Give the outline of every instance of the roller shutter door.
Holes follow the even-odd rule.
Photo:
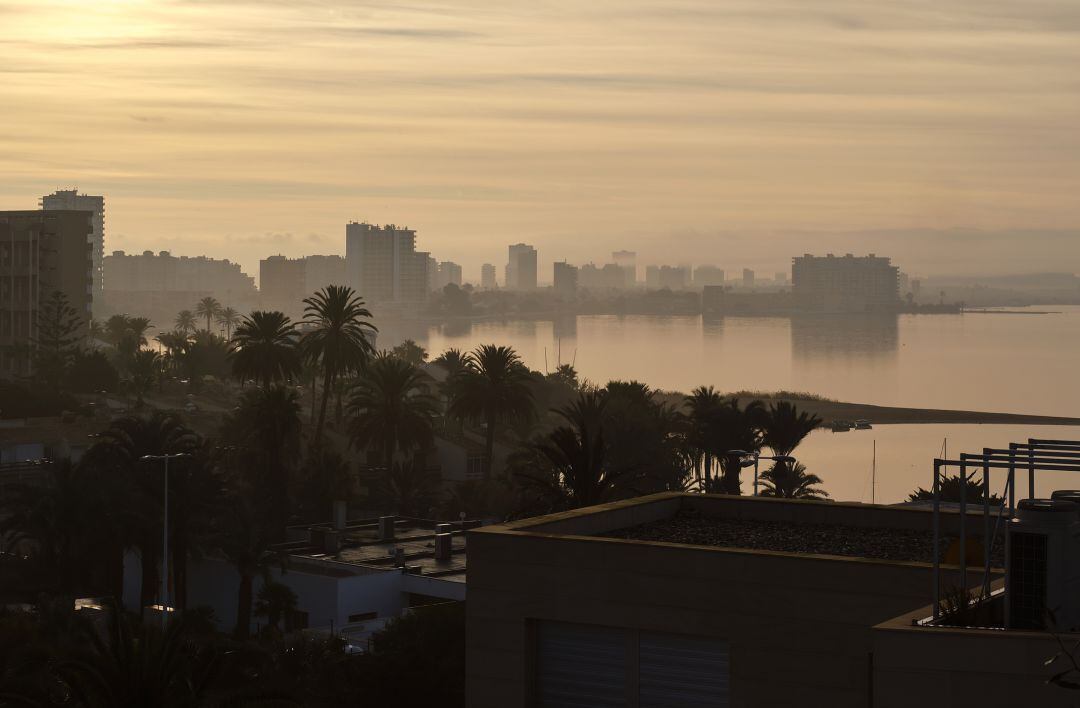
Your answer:
[[[535,698],[539,708],[573,708],[629,706],[640,708],[726,708],[729,704],[729,648],[727,642],[712,638],[676,634],[644,632],[602,626],[541,621],[536,624],[536,651]]]

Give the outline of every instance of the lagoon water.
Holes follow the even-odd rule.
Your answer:
[[[600,384],[615,378],[641,380],[656,388],[688,392],[697,385],[713,385],[720,390],[805,391],[840,400],[883,405],[1080,416],[1080,307],[1053,306],[1028,309],[1029,314],[973,313],[950,315],[753,317],[579,316],[557,321],[539,320],[492,321],[390,328],[380,336],[379,346],[390,346],[410,336],[435,356],[450,346],[466,350],[486,342],[513,346],[533,370],[553,370],[559,361],[574,364],[580,376]],[[949,437],[951,450],[970,450],[1029,437],[1080,438],[1080,429],[1053,427],[1040,430],[1033,426],[898,425],[842,434],[816,433],[798,452],[809,468],[826,479],[826,487],[835,498],[868,501],[872,439],[878,439],[877,501],[898,501],[916,484],[928,485],[930,460],[940,452],[943,438]]]

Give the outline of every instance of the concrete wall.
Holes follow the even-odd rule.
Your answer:
[[[930,565],[763,552],[563,535],[598,533],[669,515],[681,504],[714,504],[710,498],[657,495],[641,501],[623,502],[500,526],[481,528],[469,534],[468,671],[468,705],[472,708],[528,706],[527,686],[531,676],[529,619],[554,620],[717,637],[731,642],[731,706],[867,706],[873,626],[926,603],[931,587]],[[789,513],[791,502],[773,505],[738,499],[715,502],[719,505],[751,503],[762,513]],[[875,508],[857,505],[867,521]],[[928,514],[903,517],[928,522]]]
[[[1048,677],[1069,667],[1068,660],[1060,660],[1050,667],[1043,664],[1060,650],[1053,636],[1045,633],[911,626],[911,620],[931,614],[928,607],[876,627],[873,634],[874,708],[950,708],[954,706],[976,705],[982,708],[1014,708],[1019,706],[1064,707],[1080,705],[1080,693],[1045,684]],[[1080,636],[1063,634],[1064,644],[1073,648]]]

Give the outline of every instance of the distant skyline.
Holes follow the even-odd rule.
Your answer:
[[[390,2],[205,0],[0,0],[0,209],[35,208],[41,195],[69,186],[106,197],[106,252],[158,250],[230,258],[255,275],[260,257],[343,252],[346,221],[391,222],[417,229],[420,248],[464,265],[466,280],[477,280],[481,262],[504,265],[507,244],[523,241],[538,247],[542,281],[554,260],[605,262],[614,249],[636,250],[642,263],[707,263],[772,273],[803,252],[878,252],[914,273],[1080,271],[1080,90],[1080,6],[1068,0],[948,0],[869,4],[850,0],[709,0],[394,4]]]

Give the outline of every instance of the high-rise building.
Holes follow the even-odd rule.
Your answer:
[[[93,298],[93,232],[92,215],[86,210],[0,211],[0,376],[11,377],[31,374],[33,344],[39,335],[39,319],[42,308],[54,292],[59,291],[65,295],[70,306],[82,315],[81,336],[88,336]]]
[[[260,276],[259,283],[261,308],[268,310],[277,310],[293,316],[300,310],[302,299],[307,296],[305,277],[305,258],[290,259],[280,255],[274,255],[260,261]]]
[[[243,272],[239,264],[227,260],[204,257],[174,256],[168,251],[127,254],[123,251],[115,251],[104,259],[103,266],[108,275],[108,287],[104,290],[101,308],[104,314],[126,313],[150,318],[156,327],[164,331],[170,327],[178,311],[193,308],[198,300],[207,296],[215,297],[225,306],[244,312],[259,306],[259,295],[254,278]]]
[[[896,308],[899,302],[898,268],[892,265],[890,259],[873,254],[863,257],[855,257],[851,253],[839,258],[831,254],[824,257],[817,257],[808,254],[793,259],[792,272],[792,292],[797,305],[802,309],[818,312],[858,312],[892,310]]]
[[[345,259],[339,255],[311,255],[304,258],[304,297],[308,297],[317,291],[329,285],[346,285],[346,278]]]
[[[553,263],[553,287],[555,292],[568,297],[572,297],[576,292],[578,284],[578,268],[564,261]]]
[[[506,288],[514,290],[534,290],[537,286],[537,252],[534,247],[523,243],[509,245],[509,259],[506,268]]]
[[[366,301],[373,302],[417,303],[425,300],[429,289],[428,260],[431,254],[415,251],[416,235],[414,230],[398,227],[392,224],[382,226],[365,223],[350,222],[346,228],[346,277],[348,282]]]
[[[755,285],[755,273],[752,269],[744,268],[742,272],[742,286],[745,288],[753,288]]]
[[[637,281],[636,260],[636,252],[621,250],[612,253],[612,257],[613,263],[625,271],[624,287],[634,287]]]
[[[787,285],[788,281],[788,274],[784,272],[776,272],[774,278],[774,283],[782,286]]]
[[[578,272],[578,283],[582,288],[593,289],[621,289],[634,286],[630,273],[625,266],[611,263],[600,266],[590,263],[581,267]]]
[[[701,265],[694,268],[693,275],[693,284],[695,288],[702,288],[708,286],[723,286],[725,283],[725,270],[711,265]]]
[[[462,286],[462,269],[460,265],[449,261],[444,261],[437,264],[433,289],[440,290],[451,284],[458,286]]]
[[[92,231],[88,239],[92,246],[93,267],[92,272],[92,293],[95,300],[102,300],[104,285],[104,197],[80,194],[76,188],[71,190],[58,190],[52,194],[44,196],[40,199],[40,207],[45,210],[75,210],[91,212],[91,221]]]
[[[491,290],[497,288],[496,275],[496,268],[494,264],[486,263],[481,266],[481,288]]]
[[[660,289],[681,290],[686,288],[690,280],[690,268],[683,266],[659,266],[654,265],[646,267],[646,286],[651,289]]]

